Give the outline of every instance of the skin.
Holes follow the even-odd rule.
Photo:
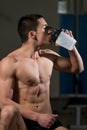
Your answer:
[[[49,128],[50,128],[53,123],[54,123],[55,119],[58,115],[52,114],[52,112],[50,102],[50,92],[49,94],[50,88],[50,80],[53,69],[55,69],[59,71],[62,71],[72,73],[77,73],[82,72],[84,68],[82,60],[75,46],[72,51],[68,51],[69,53],[69,58],[65,58],[61,56],[57,53],[49,49],[41,50],[40,47],[44,45],[49,45],[50,43],[50,30],[47,34],[43,29],[43,25],[47,25],[45,19],[41,18],[38,20],[39,24],[37,28],[37,31],[30,31],[28,34],[28,39],[25,43],[24,42],[20,48],[12,52],[2,59],[0,63],[0,93],[1,91],[0,98],[0,108],[2,109],[1,116],[1,120],[5,130],[9,130],[13,129],[9,127],[11,127],[11,120],[15,123],[12,124],[14,126],[13,128],[16,126],[15,130],[26,130],[25,125],[21,117],[21,115],[26,118],[29,119],[33,120],[39,123],[42,127]],[[17,126],[16,124],[18,123],[17,120],[15,122],[14,120],[19,118],[19,126],[23,125],[23,127],[22,128]],[[65,130],[67,129],[63,127],[59,127],[55,129],[58,130]],[[72,35],[71,31],[66,30],[66,33],[72,36]],[[18,116],[13,116],[16,115]]]

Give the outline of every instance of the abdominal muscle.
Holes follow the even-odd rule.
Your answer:
[[[36,112],[43,113],[52,113],[49,99],[49,85],[48,85],[50,83],[44,84],[46,85],[42,84],[38,84],[37,86],[32,86],[20,84],[23,86],[19,87],[19,103],[28,109]]]

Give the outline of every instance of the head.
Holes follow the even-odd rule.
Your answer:
[[[47,35],[48,37],[49,32],[48,34],[48,30],[50,30],[50,28],[47,24],[47,23],[42,15],[38,14],[29,14],[31,15],[26,15],[20,18],[18,25],[18,32],[22,42],[24,43],[25,42],[31,38],[37,41],[41,41],[41,38],[44,36],[42,35],[46,36]],[[44,39],[44,43],[45,41],[47,39]]]

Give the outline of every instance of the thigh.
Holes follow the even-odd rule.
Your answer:
[[[9,130],[23,130],[27,130],[26,126],[22,117],[20,113],[18,111],[17,114],[15,117],[14,119],[13,117],[13,120],[10,126]],[[15,128],[16,129],[14,129],[14,128]]]
[[[23,120],[21,115],[17,108],[13,106],[9,105],[10,106],[5,106],[1,111],[1,117],[0,117],[1,119],[1,123],[4,129],[2,130],[26,130],[26,127]]]
[[[56,130],[68,130],[68,129],[62,126],[60,126],[55,129]]]
[[[5,130],[3,125],[2,124],[0,120],[0,130]]]
[[[57,117],[54,123],[50,129],[51,130],[67,130],[69,129],[65,128],[59,120],[59,118]]]

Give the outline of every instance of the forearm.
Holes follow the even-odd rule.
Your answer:
[[[70,60],[72,68],[72,71],[79,72],[79,73],[83,71],[84,69],[84,67],[82,59],[75,46],[74,49],[70,51],[69,52]]]
[[[4,99],[1,101],[0,99],[0,105],[2,110],[4,106],[8,105],[12,105],[16,107],[19,111],[22,116],[28,119],[32,120],[37,121],[37,118],[40,113],[38,113],[28,109],[28,108],[23,105],[21,105],[15,102],[10,99]]]

